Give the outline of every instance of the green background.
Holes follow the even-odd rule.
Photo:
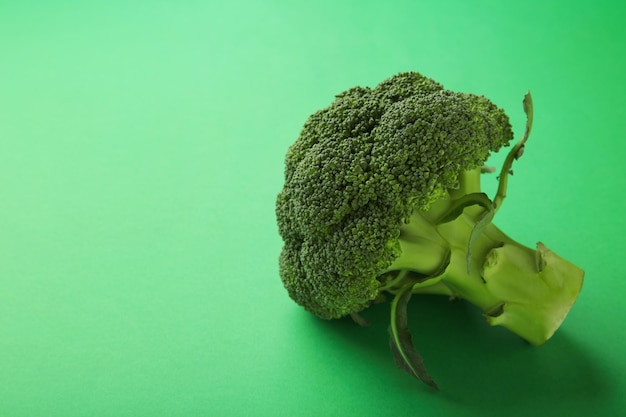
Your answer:
[[[624,242],[626,105],[624,8],[615,1],[337,1],[136,1],[85,2],[81,1],[2,2],[0,9],[0,416],[101,416],[617,416],[626,406],[626,338],[622,292],[626,291]],[[289,299],[278,277],[277,259],[281,246],[274,218],[274,200],[283,183],[283,157],[309,114],[331,102],[335,94],[355,85],[372,86],[399,71],[420,71],[454,90],[486,95],[510,114],[517,138],[523,130],[522,96],[530,88],[535,101],[535,130],[509,184],[509,196],[495,223],[529,247],[539,240],[587,270],[580,298],[558,333],[542,348],[531,347],[503,329],[489,327],[470,304],[425,296],[412,300],[409,312],[416,343],[443,392],[436,393],[396,369],[387,347],[387,304],[364,313],[373,326],[362,329],[347,321],[324,322],[311,316]],[[494,189],[495,180],[486,179],[486,190]]]

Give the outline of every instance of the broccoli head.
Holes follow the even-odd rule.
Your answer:
[[[491,222],[504,199],[512,163],[521,156],[532,125],[532,101],[528,93],[523,104],[528,118],[525,135],[510,151],[501,169],[497,195],[492,199],[480,191],[480,175],[490,154],[509,144],[514,136],[507,114],[485,97],[446,90],[442,85],[418,73],[408,71],[387,79],[374,88],[355,87],[339,94],[331,105],[311,115],[285,157],[285,185],[277,197],[276,216],[284,245],[279,260],[281,278],[291,298],[315,315],[325,319],[334,319],[349,315],[362,323],[359,312],[389,293],[393,298],[391,306],[390,344],[397,364],[412,375],[435,387],[412,343],[406,320],[406,306],[413,293],[431,293],[466,299],[481,308],[490,324],[505,326],[535,345],[543,344],[558,328],[576,299],[582,284],[583,272],[539,243],[536,249],[527,248],[510,239]]]

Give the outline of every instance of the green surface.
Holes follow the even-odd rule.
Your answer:
[[[0,416],[142,416],[614,416],[626,407],[626,338],[622,292],[626,290],[624,248],[626,105],[624,8],[616,2],[389,1],[251,2],[95,1],[3,2],[0,6]],[[473,306],[436,297],[414,297],[409,310],[415,341],[443,392],[436,393],[396,369],[387,346],[388,305],[377,306],[365,314],[373,326],[363,329],[345,321],[327,322],[316,319],[290,301],[278,277],[277,258],[281,245],[274,219],[274,199],[282,186],[283,156],[309,114],[331,102],[334,94],[356,84],[373,86],[385,78],[403,70],[420,71],[455,90],[486,95],[509,112],[518,138],[523,129],[522,96],[531,88],[536,114],[533,134],[509,184],[509,196],[494,222],[522,243],[533,247],[538,239],[587,271],[582,294],[561,329],[544,347],[532,348],[504,329],[488,327]]]

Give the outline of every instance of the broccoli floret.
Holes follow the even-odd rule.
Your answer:
[[[466,299],[480,308],[491,325],[503,325],[536,346],[544,343],[558,328],[576,299],[582,285],[583,271],[550,251],[541,243],[533,250],[517,243],[500,231],[491,221],[504,200],[508,179],[513,161],[521,156],[532,125],[532,101],[528,93],[523,104],[528,118],[525,135],[510,151],[501,170],[497,195],[492,199],[480,191],[480,174],[489,155],[510,144],[513,134],[507,114],[485,97],[446,90],[442,85],[418,73],[408,71],[387,79],[374,88],[355,87],[339,94],[330,106],[313,114],[306,122],[298,139],[288,150],[285,161],[285,184],[277,199],[276,210],[279,232],[285,242],[279,261],[282,281],[290,296],[313,314],[325,319],[334,319],[349,315],[363,323],[358,313],[387,294],[393,295],[390,331],[390,342],[396,362],[403,370],[436,388],[412,342],[406,319],[406,306],[413,293],[431,293]]]

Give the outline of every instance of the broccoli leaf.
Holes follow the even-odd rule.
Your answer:
[[[523,155],[525,144],[531,132],[533,120],[533,103],[531,94],[528,91],[523,100],[523,108],[527,118],[524,135],[513,147],[509,152],[503,164],[499,178],[499,184],[495,198],[493,200],[494,209],[497,211],[500,207],[505,197],[508,184],[508,175],[512,172],[511,168],[514,161],[518,159]]]
[[[392,305],[392,319],[390,327],[390,346],[396,365],[402,370],[439,391],[439,387],[426,370],[423,359],[415,347],[412,341],[412,337],[408,327],[407,316],[407,306],[412,294],[412,286],[408,286],[394,298]]]
[[[470,275],[471,271],[471,266],[472,248],[477,240],[483,232],[487,226],[491,223],[495,215],[495,210],[492,204],[479,218],[471,232],[468,243],[466,257],[467,270],[467,274]]]
[[[429,276],[420,276],[417,278],[413,278],[397,292],[391,304],[391,321],[389,330],[390,336],[390,346],[395,362],[399,368],[437,390],[439,390],[439,387],[426,370],[422,357],[416,349],[413,343],[411,334],[408,326],[407,311],[407,306],[412,294],[413,287],[418,283],[420,283],[437,278],[443,274],[450,263],[451,254],[449,253],[440,267],[437,272]]]
[[[452,221],[461,215],[464,209],[469,206],[478,205],[488,210],[492,207],[492,202],[485,193],[470,193],[463,196],[452,201],[450,207],[433,222],[438,225]]]

